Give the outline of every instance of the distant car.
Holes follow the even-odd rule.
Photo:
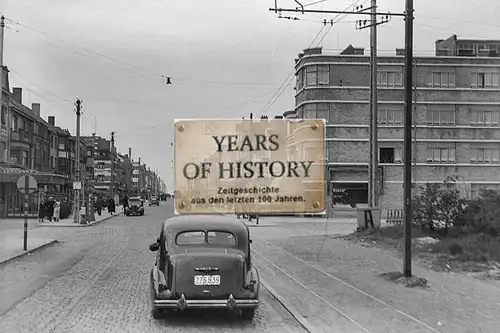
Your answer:
[[[250,247],[251,241],[249,229],[244,223],[232,217],[216,215],[200,215],[192,214],[175,216],[166,220],[162,225],[159,238],[149,246],[151,251],[156,251],[156,262],[150,272],[150,294],[152,309],[151,313],[154,318],[161,318],[167,310],[181,311],[187,308],[227,308],[239,312],[245,320],[252,320],[259,305],[259,291],[260,283],[258,270],[252,265]]]
[[[128,200],[128,205],[125,210],[125,215],[128,216],[132,215],[137,216],[137,215],[142,216],[144,215],[144,202],[141,198],[137,197],[133,197]]]
[[[154,196],[152,196],[149,202],[149,206],[150,206],[154,205],[159,206],[160,204],[158,197]]]

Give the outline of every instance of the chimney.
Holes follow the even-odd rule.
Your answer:
[[[55,116],[49,116],[48,119],[48,123],[53,126],[55,127]]]
[[[40,103],[32,103],[32,108],[31,108],[33,113],[38,117],[40,117]]]
[[[22,104],[22,88],[18,87],[14,87],[13,90],[13,96],[14,100],[21,104]]]

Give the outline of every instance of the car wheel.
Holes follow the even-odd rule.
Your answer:
[[[254,318],[256,309],[254,308],[246,308],[241,310],[242,312],[242,316],[244,320],[253,320]]]

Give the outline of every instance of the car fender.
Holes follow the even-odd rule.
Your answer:
[[[249,270],[246,277],[246,282],[245,280],[246,285],[250,285],[252,280],[255,281],[254,286],[254,293],[257,299],[259,295],[260,283],[260,279],[259,274],[257,269],[252,265]]]
[[[154,265],[151,271],[151,286],[154,290],[157,296],[160,292],[159,285],[161,284],[162,285],[167,286],[167,284],[165,276],[163,272],[159,270],[157,265]]]

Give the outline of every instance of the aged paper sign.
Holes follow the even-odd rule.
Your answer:
[[[317,213],[325,211],[325,125],[323,120],[311,119],[294,122],[282,119],[238,120],[176,120],[174,127],[175,153],[174,157],[175,177],[175,201],[176,213],[184,214],[205,213],[264,213],[268,212],[285,213]]]

